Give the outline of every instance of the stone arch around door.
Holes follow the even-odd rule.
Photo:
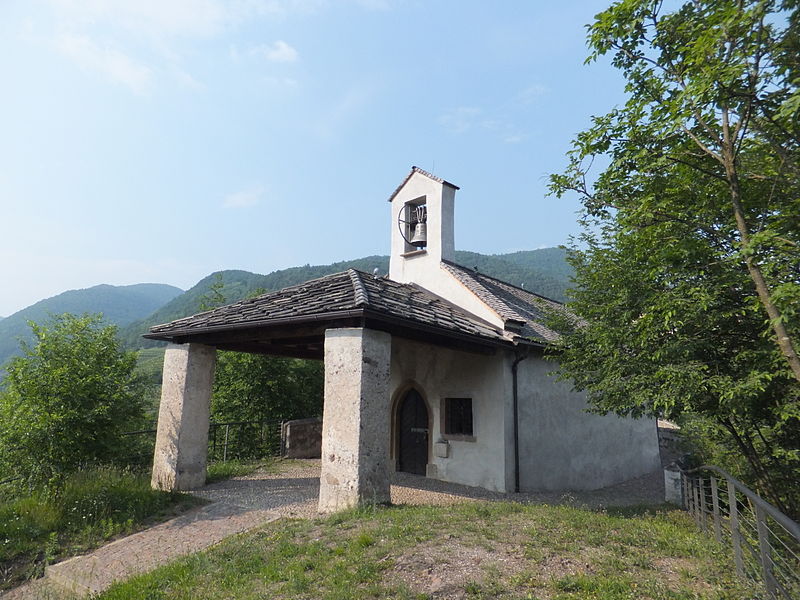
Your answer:
[[[427,466],[430,455],[433,417],[430,405],[420,387],[414,384],[408,384],[401,387],[395,396],[392,406],[392,453],[396,470],[422,475],[426,475]]]

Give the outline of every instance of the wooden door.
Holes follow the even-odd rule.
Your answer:
[[[398,470],[421,475],[425,475],[428,461],[428,412],[425,402],[419,393],[412,389],[407,392],[401,401],[398,411],[398,438],[399,442],[398,457]]]

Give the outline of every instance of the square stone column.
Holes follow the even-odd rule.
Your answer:
[[[195,489],[205,484],[211,395],[216,358],[216,348],[199,344],[174,345],[170,344],[165,351],[161,397],[151,484],[153,488],[168,491]]]
[[[388,333],[362,328],[346,328],[326,330],[324,355],[325,383],[319,512],[328,513],[363,504],[390,502],[389,458],[390,430],[390,407],[389,384],[391,349],[391,337]]]

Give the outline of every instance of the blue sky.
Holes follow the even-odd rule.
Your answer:
[[[266,273],[276,269],[388,253],[391,219],[386,199],[415,164],[462,187],[456,198],[456,248],[493,254],[558,245],[577,232],[575,199],[546,198],[546,174],[562,170],[571,140],[591,119],[622,101],[622,79],[605,61],[586,66],[585,26],[609,1],[523,2],[376,0],[5,0],[0,3],[0,69],[4,90],[0,97],[0,213],[3,225],[0,240],[0,315],[8,315],[36,301],[67,290],[105,283],[164,282],[186,289],[214,270],[234,268]]]

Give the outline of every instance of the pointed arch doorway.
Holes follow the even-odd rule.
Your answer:
[[[429,414],[426,402],[418,391],[412,388],[403,395],[398,405],[396,422],[397,426],[398,454],[397,467],[399,471],[407,472],[425,476],[428,459]]]

